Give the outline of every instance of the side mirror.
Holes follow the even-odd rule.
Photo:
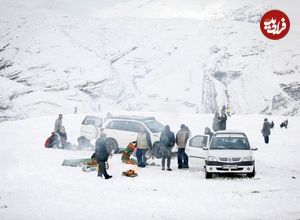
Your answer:
[[[203,150],[208,150],[208,148],[206,147],[202,147]]]
[[[256,151],[259,149],[256,147],[252,147],[251,150]]]

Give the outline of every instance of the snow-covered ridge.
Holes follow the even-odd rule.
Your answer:
[[[286,38],[280,41],[270,41],[261,34],[258,23],[261,14],[272,8],[280,8],[290,16],[291,22],[299,22],[300,18],[295,11],[299,3],[295,1],[287,1],[283,4],[276,1],[213,1],[209,2],[194,0],[185,1],[157,0],[126,0],[98,1],[92,0],[85,2],[78,0],[73,1],[61,0],[50,1],[40,0],[32,0],[24,2],[14,1],[2,1],[0,24],[0,121],[10,119],[60,113],[71,113],[76,105],[80,112],[116,109],[131,110],[193,112],[208,113],[216,111],[224,104],[229,104],[236,113],[258,113],[292,115],[299,115],[300,97],[299,79],[300,69],[300,31],[293,27]]]

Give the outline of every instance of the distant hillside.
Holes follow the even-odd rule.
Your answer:
[[[111,110],[111,109],[151,111],[167,111],[212,113],[220,109],[225,104],[230,106],[233,112],[246,114],[257,113],[287,115],[300,115],[300,29],[292,26],[289,34],[281,41],[270,41],[262,35],[259,28],[259,21],[262,14],[273,8],[279,8],[288,14],[293,25],[300,24],[300,17],[296,10],[300,5],[297,1],[286,1],[282,3],[275,1],[217,1],[189,0],[185,1],[175,0],[130,0],[76,1],[58,0],[53,1],[39,0],[29,0],[24,2],[5,0],[0,4],[0,121],[42,115],[73,112],[76,105],[79,112]]]

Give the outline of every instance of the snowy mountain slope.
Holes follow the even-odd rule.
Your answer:
[[[300,24],[300,19],[295,9],[299,4],[295,1],[288,1],[284,3],[277,1],[214,1],[210,2],[193,0],[185,1],[158,0],[154,1],[121,0],[109,1],[89,1],[85,3],[78,0],[70,2],[65,0],[45,1],[30,0],[25,2],[13,1],[5,1],[1,4],[0,33],[0,116],[1,120],[59,113],[71,113],[76,105],[80,112],[116,109],[133,110],[163,111],[196,112],[208,113],[215,112],[224,104],[229,104],[235,113],[259,113],[291,115],[299,115],[300,44],[299,39],[300,31],[292,27],[287,37],[280,41],[270,41],[261,34],[258,22],[263,13],[272,8],[279,8],[285,11],[290,17],[292,24]],[[14,84],[14,96],[10,89]]]
[[[115,155],[109,160],[110,166],[109,173],[114,177],[108,181],[97,178],[95,172],[83,173],[80,167],[75,168],[61,166],[63,159],[87,158],[91,156],[92,151],[76,151],[44,148],[43,143],[53,129],[56,116],[40,117],[1,123],[0,130],[0,216],[0,220],[20,219],[148,219],[300,219],[300,209],[299,205],[300,193],[299,127],[300,117],[289,117],[289,129],[280,129],[278,124],[287,118],[279,116],[267,116],[276,123],[272,132],[269,145],[264,144],[260,131],[265,115],[231,116],[227,122],[228,129],[244,130],[248,136],[251,146],[260,148],[255,153],[257,174],[255,178],[219,176],[209,180],[205,180],[202,160],[190,158],[190,170],[178,170],[176,158],[172,159],[171,166],[172,172],[164,171],[158,166],[151,166],[138,170],[138,177],[133,179],[121,176],[122,171],[132,168],[121,163],[121,155]],[[160,113],[155,112],[156,118],[164,124],[169,124],[172,130],[176,132],[182,122],[188,125],[193,135],[202,134],[206,126],[211,126],[213,115],[192,114]],[[70,142],[75,143],[79,135],[80,125],[84,115],[65,115],[63,121]],[[160,160],[154,160],[155,164],[160,164]],[[152,114],[144,113],[145,117]]]

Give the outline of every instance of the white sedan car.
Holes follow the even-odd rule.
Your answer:
[[[255,176],[255,160],[253,155],[253,151],[257,150],[257,148],[251,148],[247,137],[244,132],[236,131],[223,131],[215,133],[210,142],[209,141],[209,136],[205,135],[198,135],[190,139],[189,144],[189,153],[190,157],[202,158],[206,161],[204,166],[205,172],[205,178],[212,178],[212,174],[222,173],[226,173],[247,174],[247,176],[251,178]]]

